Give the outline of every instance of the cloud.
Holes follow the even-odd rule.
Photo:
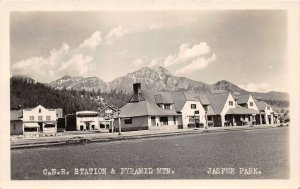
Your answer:
[[[211,48],[208,46],[206,42],[201,42],[198,44],[193,45],[188,43],[181,44],[179,48],[177,53],[168,55],[164,60],[164,66],[167,67],[176,66],[176,69],[175,73],[180,74],[185,74],[204,69],[205,68],[211,63],[215,61],[216,59],[216,54],[215,54],[211,52]]]
[[[164,25],[162,24],[150,24],[148,27],[149,31],[150,30],[160,29],[164,27]]]
[[[213,53],[212,56],[208,58],[204,57],[199,57],[196,59],[195,59],[189,64],[188,65],[177,70],[176,71],[177,74],[184,74],[193,72],[199,70],[201,70],[207,67],[210,63],[215,61],[216,57],[215,53],[214,55]]]
[[[189,61],[193,59],[197,59],[201,56],[209,54],[211,51],[210,47],[204,42],[199,42],[201,43],[192,46],[191,44],[184,44],[180,45],[179,49],[177,54],[168,55],[165,60],[164,65],[167,67]]]
[[[159,65],[159,63],[158,59],[153,59],[150,63],[150,65],[148,66],[153,67],[151,66]]]
[[[138,58],[139,59],[134,60],[132,63],[136,66],[142,65],[144,62],[142,59]]]
[[[67,43],[63,43],[59,49],[52,49],[48,57],[34,57],[14,63],[11,67],[11,71],[13,75],[24,75],[35,78],[39,81],[44,82],[48,82],[66,74],[73,75],[84,75],[89,73],[95,69],[95,63],[93,62],[93,58],[91,54],[96,48],[100,43],[102,39],[101,37],[101,33],[98,31],[93,34],[87,39],[82,42],[77,48],[71,49]]]
[[[239,87],[245,90],[252,92],[266,92],[270,91],[270,85],[268,83],[264,82],[256,84],[251,82],[248,83],[244,85],[239,85]]]
[[[91,37],[87,39],[81,44],[79,48],[87,48],[94,49],[99,45],[102,40],[101,33],[100,31],[96,31]]]
[[[109,32],[105,37],[107,41],[108,44],[111,45],[116,41],[114,40],[118,40],[117,39],[122,37],[128,33],[129,33],[129,30],[122,27],[123,26],[119,26],[115,28],[114,28],[111,30]]]

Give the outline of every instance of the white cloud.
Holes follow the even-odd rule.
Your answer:
[[[142,59],[138,58],[139,59],[134,60],[132,63],[136,66],[142,65],[144,62]]]
[[[79,47],[82,48],[87,48],[94,49],[99,45],[102,40],[101,33],[100,31],[96,31],[92,36],[84,41]]]
[[[199,42],[201,43],[192,46],[191,44],[184,44],[180,45],[179,49],[177,54],[170,55],[166,57],[164,64],[166,67],[182,63],[193,59],[197,59],[201,56],[203,56],[209,54],[211,51],[210,47],[204,42]]]
[[[270,90],[270,85],[268,83],[264,82],[256,84],[251,82],[248,83],[244,85],[239,85],[239,87],[245,90],[252,92],[269,92]]]
[[[159,65],[159,63],[158,59],[154,59],[151,61],[149,66],[151,67],[155,65]]]
[[[129,33],[129,30],[125,28],[121,27],[123,26],[119,26],[115,28],[114,28],[111,30],[109,32],[106,36],[105,38],[106,38],[108,44],[111,45],[115,42],[115,40],[122,37],[128,33]]]
[[[216,59],[216,54],[215,54],[211,52],[211,48],[208,46],[206,42],[201,42],[198,44],[193,45],[191,44],[181,44],[176,54],[171,54],[167,56],[164,60],[164,65],[165,67],[176,66],[177,71],[176,69],[175,73],[180,74],[185,74],[204,69],[205,68],[211,63],[215,61]]]
[[[162,24],[150,24],[148,28],[150,30],[160,29],[164,27],[164,25]]]
[[[93,34],[87,39],[82,42],[77,48],[71,49],[67,43],[63,43],[59,49],[51,49],[49,57],[34,57],[14,63],[11,67],[11,71],[13,75],[24,75],[35,78],[39,81],[44,82],[48,82],[66,74],[73,75],[84,75],[89,73],[94,70],[95,66],[91,53],[100,43],[102,39],[101,37],[101,33],[98,31]]]
[[[207,58],[203,57],[199,57],[196,59],[195,59],[189,64],[188,65],[177,70],[176,71],[177,74],[185,74],[193,72],[199,70],[201,70],[207,67],[210,63],[215,61],[216,57],[216,56],[214,53],[211,57]]]

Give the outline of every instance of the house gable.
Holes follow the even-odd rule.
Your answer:
[[[232,95],[229,93],[227,98],[223,106],[223,108],[221,112],[221,115],[225,115],[227,111],[231,108],[236,108],[236,104],[234,99]]]
[[[265,112],[268,116],[269,115],[274,112],[272,108],[269,104],[265,103],[266,104],[265,108]]]
[[[247,100],[247,105],[248,109],[253,109],[259,111],[259,110],[255,102],[253,97],[251,96],[253,95],[250,95],[248,101]]]

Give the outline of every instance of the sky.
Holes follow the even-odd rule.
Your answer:
[[[65,75],[86,77],[95,76],[100,78],[107,82],[146,66],[160,65],[169,70],[173,75],[187,77],[194,80],[211,84],[221,80],[227,80],[247,90],[260,92],[275,91],[288,91],[287,86],[287,13],[282,10],[177,10],[121,11],[113,11],[81,12],[77,11],[61,12],[12,12],[10,20],[10,47],[11,75],[25,75],[33,78],[40,82],[49,82],[57,79]]]

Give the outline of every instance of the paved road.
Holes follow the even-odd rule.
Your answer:
[[[245,179],[284,179],[289,177],[288,138],[289,131],[288,128],[273,128],[264,130],[234,131],[222,133],[213,133],[168,137],[104,143],[95,143],[84,145],[73,145],[60,147],[44,148],[23,149],[11,151],[11,179],[49,179],[53,180],[60,179],[236,179],[240,178]],[[209,168],[234,168],[225,170],[221,175],[218,169],[214,169],[214,174],[208,174]],[[43,174],[55,173],[50,169],[57,169],[56,175],[45,175]],[[77,172],[76,168],[86,168],[80,173],[80,169]],[[112,168],[116,171],[114,175],[111,172]],[[91,170],[87,170],[87,168],[98,168]],[[255,168],[253,169],[242,169],[240,168]],[[122,168],[134,168],[132,169],[120,169]],[[167,168],[157,170],[157,168]],[[143,170],[144,174],[137,174],[142,172]]]

